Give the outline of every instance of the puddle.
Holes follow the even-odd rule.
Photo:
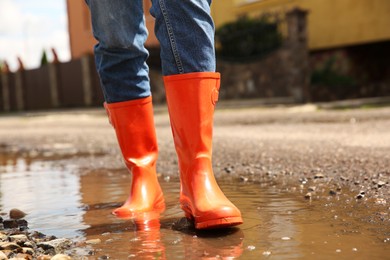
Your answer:
[[[376,232],[381,226],[357,221],[343,210],[342,206],[328,209],[315,201],[305,200],[300,192],[285,192],[277,186],[264,185],[226,180],[219,180],[221,187],[229,198],[240,208],[243,214],[244,224],[236,228],[220,231],[197,232],[191,229],[175,230],[171,228],[184,216],[178,204],[179,194],[179,183],[177,178],[161,178],[160,182],[165,195],[167,209],[158,220],[146,214],[134,220],[120,220],[111,215],[112,209],[120,205],[126,198],[131,179],[129,174],[124,170],[118,171],[98,170],[81,172],[77,168],[52,161],[28,161],[13,158],[12,162],[5,160],[0,165],[0,212],[7,212],[12,208],[18,208],[28,213],[29,228],[47,234],[79,240],[90,240],[86,250],[76,250],[82,259],[83,255],[91,259],[109,259],[149,259],[314,259],[327,259],[331,258],[344,259],[385,259],[390,253],[389,229]]]

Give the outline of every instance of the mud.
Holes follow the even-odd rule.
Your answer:
[[[158,171],[167,202],[167,210],[157,221],[144,218],[126,221],[116,219],[109,213],[125,199],[131,179],[122,165],[114,134],[102,110],[93,110],[0,117],[0,213],[16,207],[28,213],[29,229],[78,241],[80,246],[73,250],[73,256],[108,257],[112,259],[137,258],[188,259],[235,257],[244,259],[275,258],[338,258],[385,259],[389,253],[390,233],[389,207],[390,149],[390,108],[319,111],[310,106],[288,108],[282,107],[270,108],[221,109],[217,111],[214,144],[214,169],[222,188],[243,213],[245,223],[237,229],[215,234],[196,232],[181,221],[182,214],[178,204],[178,191],[177,166],[167,113],[164,108],[157,109],[156,122],[160,152],[158,164]]]

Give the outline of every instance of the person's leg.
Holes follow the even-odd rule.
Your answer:
[[[149,70],[146,61],[148,56],[148,52],[144,46],[147,36],[147,31],[145,26],[144,19],[142,0],[87,0],[88,5],[91,13],[92,23],[94,37],[98,40],[98,44],[94,48],[96,67],[99,74],[105,99],[107,103],[111,103],[125,101],[147,97],[151,95],[150,88],[149,78],[148,74]]]
[[[155,27],[155,32],[161,46],[161,54],[163,76],[171,75],[195,72],[215,72],[216,68],[214,42],[214,26],[213,21],[210,15],[210,8],[211,0],[152,0],[152,7],[150,11],[156,20]]]
[[[220,74],[215,72],[214,27],[210,14],[210,1],[202,0],[153,0],[152,14],[156,19],[156,35],[160,42],[162,63],[167,101],[176,151],[178,156],[180,173],[181,187],[180,202],[186,216],[194,220],[196,229],[218,228],[237,225],[242,223],[241,213],[225,196],[219,187],[215,179],[212,168],[212,140],[214,107],[217,100],[220,80]]]
[[[87,2],[90,8],[94,35],[99,42],[95,47],[95,55],[97,70],[99,74],[106,102],[105,107],[112,125],[115,129],[116,134],[126,166],[132,173],[132,183],[129,197],[123,206],[117,209],[113,213],[120,217],[131,217],[141,212],[156,211],[162,211],[165,206],[162,192],[156,174],[156,164],[158,149],[153,116],[153,112],[148,73],[148,68],[145,62],[148,54],[144,46],[147,34],[144,22],[142,0],[89,0]]]

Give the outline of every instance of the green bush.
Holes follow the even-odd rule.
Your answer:
[[[334,56],[328,60],[326,62],[323,67],[324,68],[318,69],[313,71],[311,77],[311,84],[314,85],[320,85],[332,87],[338,87],[343,86],[348,87],[356,85],[356,83],[354,79],[348,76],[343,75],[337,72],[334,68],[334,64],[336,60]]]
[[[216,30],[216,39],[220,47],[217,51],[218,55],[225,59],[246,61],[260,58],[276,49],[280,47],[282,42],[282,35],[278,30],[278,26],[277,22],[271,22],[265,17],[252,18],[244,17],[234,22],[228,23],[224,25]]]

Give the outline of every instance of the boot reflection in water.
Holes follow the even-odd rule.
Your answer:
[[[148,33],[145,24],[143,2],[147,5],[151,4],[150,13],[155,19],[155,32],[161,48],[160,56],[172,131],[179,164],[181,188],[180,195],[180,203],[186,217],[193,220],[197,229],[223,228],[237,225],[242,223],[241,213],[225,196],[219,187],[214,177],[211,160],[213,119],[214,107],[218,97],[220,77],[216,70],[214,38],[214,24],[210,14],[211,0],[198,0],[178,1],[156,0],[149,1],[135,0],[86,0],[91,12],[93,31],[98,43],[95,47],[95,61],[105,99],[105,106],[115,131],[124,160],[133,177],[130,194],[124,205],[113,212],[117,216],[126,218],[134,216],[141,212],[162,212],[165,208],[162,192],[156,176],[157,144],[154,126],[148,67],[146,63],[148,52],[144,46]]]
[[[143,259],[166,259],[165,248],[161,240],[160,229],[160,214],[154,210],[150,212],[140,213],[134,215],[132,219],[133,219],[136,228],[137,234],[137,240],[141,241],[141,250],[136,252],[135,253],[136,257]]]

